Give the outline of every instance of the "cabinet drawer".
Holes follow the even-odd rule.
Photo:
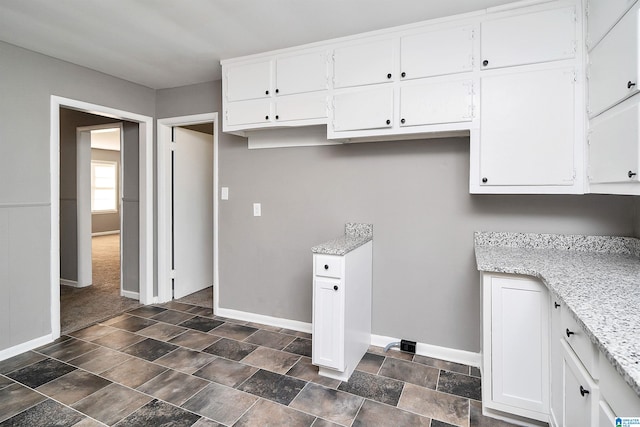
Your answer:
[[[638,4],[632,9],[620,21],[592,51],[589,55],[588,81],[589,97],[589,115],[595,116],[638,91],[638,50],[639,46],[638,35]]]
[[[589,49],[597,44],[603,37],[629,9],[637,0],[588,0],[588,20],[587,45]]]
[[[564,414],[565,421],[564,425],[568,427],[578,426],[583,427],[596,427],[598,418],[599,388],[590,377],[574,353],[566,342],[562,342],[563,352],[563,373],[564,395]]]
[[[601,355],[599,366],[600,376],[600,380],[599,384],[602,398],[607,402],[615,416],[622,417],[637,417],[640,412],[640,398],[626,382],[605,357]]]
[[[337,278],[342,278],[342,269],[343,257],[338,256],[326,255],[315,255],[314,269],[315,268],[314,275],[319,276]]]
[[[598,379],[598,357],[599,353],[596,347],[591,341],[580,325],[576,321],[573,316],[567,308],[563,306],[561,316],[561,324],[564,338],[576,354],[592,378]]]

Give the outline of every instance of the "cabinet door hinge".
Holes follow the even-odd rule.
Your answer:
[[[176,143],[173,141],[171,141],[170,144],[170,149],[171,151],[175,151]]]
[[[171,279],[175,279],[176,277],[176,271],[175,269],[171,269],[170,271],[169,278]]]

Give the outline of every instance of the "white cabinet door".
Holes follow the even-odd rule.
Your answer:
[[[588,173],[590,183],[626,183],[639,181],[640,145],[640,98],[630,105],[622,105],[613,109],[593,120],[588,137],[589,162]]]
[[[444,123],[465,122],[472,120],[473,92],[473,85],[471,79],[445,82],[435,82],[427,84],[405,86],[400,89],[400,126],[412,126]]]
[[[271,93],[272,71],[272,60],[246,64],[241,64],[229,66],[226,71],[226,93],[227,101],[236,101],[269,97]]]
[[[591,48],[596,45],[623,15],[637,0],[588,0],[587,8],[588,12],[587,16],[588,20],[587,27],[587,46]]]
[[[387,39],[377,41],[343,47],[335,49],[334,54],[334,88],[341,88],[364,85],[374,84],[392,81],[395,67],[395,52],[394,39]]]
[[[589,96],[589,112],[592,117],[627,97],[632,95],[638,91],[639,78],[638,55],[639,44],[638,35],[638,20],[639,14],[637,7],[630,11],[592,51],[589,56],[588,82]]]
[[[469,26],[433,31],[401,37],[401,52],[400,56],[401,64],[400,70],[402,79],[412,79],[471,71],[473,66],[473,46],[474,26]]]
[[[276,114],[275,119],[279,122],[297,120],[303,120],[325,118],[327,117],[327,94],[324,92],[316,92],[314,93],[308,93],[297,95],[290,95],[277,98],[276,107]]]
[[[492,401],[548,415],[549,407],[549,340],[548,331],[549,313],[548,309],[549,299],[547,290],[543,284],[533,279],[519,278],[491,277],[491,329]]]
[[[346,92],[334,95],[333,102],[333,131],[340,131],[391,128],[393,124],[393,87],[376,87],[378,88],[368,90],[351,92]]]
[[[480,174],[482,185],[572,185],[574,180],[575,108],[574,68],[559,68],[490,76],[481,79],[480,114]]]
[[[549,10],[485,21],[481,25],[481,68],[484,69],[529,64],[572,58],[576,53],[575,7]]]
[[[566,342],[563,341],[563,370],[564,392],[564,426],[569,427],[577,426],[584,427],[597,427],[597,418],[595,415],[599,398],[598,389],[594,382],[590,379],[588,374]]]
[[[314,52],[312,53],[276,58],[276,83],[275,90],[277,95],[285,95],[324,90],[328,88],[328,83],[327,56],[325,52]]]
[[[269,99],[263,100],[254,100],[235,102],[230,102],[226,104],[226,125],[230,126],[247,125],[263,123],[268,123],[271,119],[271,103]]]
[[[345,369],[344,362],[344,288],[341,281],[316,277],[314,281],[313,309],[312,358],[312,363],[341,371]]]

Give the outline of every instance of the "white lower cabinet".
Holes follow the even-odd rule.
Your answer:
[[[313,259],[314,270],[313,289],[312,354],[312,363],[319,367],[319,375],[346,381],[368,349],[371,341],[372,242],[368,242],[343,256],[314,254]]]
[[[561,342],[563,350],[563,362],[564,406],[563,410],[564,416],[564,421],[562,425],[568,427],[597,427],[597,407],[599,400],[599,392],[598,387],[568,344],[564,341]]]

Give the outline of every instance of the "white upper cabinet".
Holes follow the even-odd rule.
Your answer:
[[[334,71],[333,88],[341,88],[389,82],[394,78],[395,62],[395,39],[391,38],[369,42],[362,42],[356,44],[334,49]]]
[[[225,120],[225,124],[229,126],[237,126],[262,124],[267,123],[272,119],[271,112],[271,104],[269,99],[265,99],[261,100],[252,100],[228,103],[226,109]]]
[[[604,36],[632,6],[638,0],[587,0],[587,45],[591,50]]]
[[[315,52],[311,53],[280,57],[276,59],[276,80],[275,91],[276,95],[286,95],[325,90],[328,88],[328,55],[324,52]]]
[[[333,130],[338,132],[356,130],[378,129],[391,128],[393,124],[394,113],[393,106],[393,96],[394,92],[392,87],[387,86],[379,87],[380,86],[365,90],[351,91],[335,95],[333,99]]]
[[[262,98],[268,97],[272,89],[272,60],[230,66],[226,71],[226,97],[228,101],[237,101]]]
[[[576,22],[576,12],[574,6],[564,8],[547,10],[489,20],[482,22],[481,27],[481,69],[489,69],[545,62],[571,58],[575,56],[577,43],[575,26]]]
[[[473,67],[473,50],[474,26],[459,27],[432,31],[404,36],[400,40],[400,79],[414,79],[471,71]]]
[[[297,95],[283,96],[278,98],[275,106],[276,110],[275,115],[275,120],[281,122],[315,119],[326,119],[327,115],[327,94],[324,92],[312,92]]]
[[[593,117],[622,100],[638,92],[639,74],[638,60],[639,48],[638,33],[639,27],[638,23],[639,11],[637,5],[625,16],[589,54],[588,82],[589,94],[589,114]]]
[[[473,118],[473,83],[471,79],[453,81],[437,82],[430,81],[412,85],[406,85],[400,88],[400,127],[462,122],[470,122]]]

